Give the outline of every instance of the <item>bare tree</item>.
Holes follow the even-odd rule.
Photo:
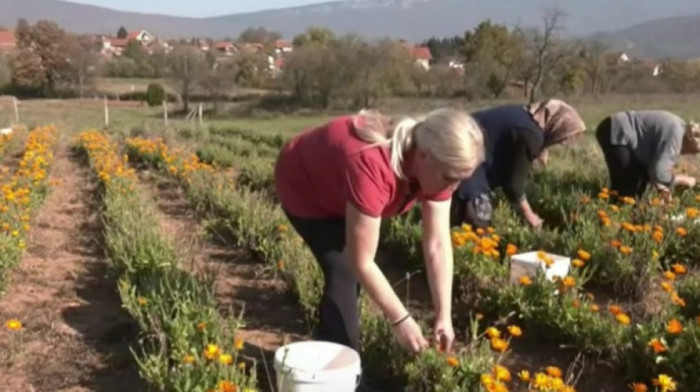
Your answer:
[[[200,80],[207,73],[207,65],[205,57],[201,52],[193,47],[187,46],[181,46],[172,51],[169,56],[169,69],[168,75],[180,92],[184,107],[186,113],[189,109],[189,98]]]
[[[583,43],[581,57],[583,58],[584,70],[590,81],[590,93],[597,96],[600,80],[605,70],[606,65],[604,56],[610,46],[598,38]]]
[[[97,64],[97,55],[92,49],[92,43],[87,38],[83,37],[70,36],[67,40],[69,69],[71,81],[78,86],[80,99],[84,96],[85,85],[90,83],[94,74]]]
[[[558,32],[563,29],[563,20],[567,15],[565,12],[557,8],[545,8],[543,15],[543,20],[544,24],[543,29],[536,29],[528,30],[517,29],[521,35],[525,43],[527,54],[532,64],[526,78],[526,82],[530,81],[529,86],[528,96],[530,102],[534,102],[537,98],[542,80],[546,71],[556,63],[564,54],[555,50]]]

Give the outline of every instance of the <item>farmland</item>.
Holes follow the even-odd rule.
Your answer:
[[[175,117],[165,125],[161,110],[129,102],[109,101],[109,125],[105,127],[103,100],[28,100],[20,103],[22,125],[0,143],[0,275],[2,279],[0,302],[0,381],[11,390],[53,390],[268,391],[275,378],[270,356],[287,341],[309,339],[324,279],[310,252],[293,231],[275,199],[271,170],[278,150],[289,137],[340,112],[234,114],[191,122]],[[532,172],[528,199],[546,223],[541,231],[530,231],[499,196],[493,228],[479,232],[465,226],[452,228],[455,253],[454,320],[458,343],[453,353],[430,349],[415,358],[400,350],[387,323],[363,297],[363,370],[373,382],[390,390],[423,391],[627,391],[688,391],[700,382],[696,369],[700,359],[700,227],[690,222],[700,216],[700,195],[688,190],[665,205],[651,193],[643,200],[619,199],[607,189],[604,161],[591,133],[599,121],[610,112],[627,108],[669,109],[683,116],[694,116],[700,97],[692,95],[640,95],[570,100],[581,113],[590,131],[574,143],[554,148],[548,165]],[[377,261],[428,332],[431,324],[429,292],[422,266],[418,209],[382,224],[381,255]],[[515,253],[540,250],[573,258],[570,275],[553,283],[540,276],[509,283],[509,257]],[[417,114],[446,104],[470,110],[507,101],[461,102],[457,100],[388,99],[382,109],[397,114]],[[676,170],[699,175],[697,160],[684,157]],[[10,107],[0,100],[3,114]]]

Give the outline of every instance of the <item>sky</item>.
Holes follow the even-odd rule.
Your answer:
[[[214,0],[66,0],[72,2],[96,5],[126,11],[163,14],[180,16],[199,17],[217,16],[236,13],[247,12],[269,9],[291,7],[316,3],[326,2],[330,0]]]

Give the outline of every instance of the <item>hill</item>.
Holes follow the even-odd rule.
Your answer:
[[[700,56],[700,15],[692,15],[660,19],[635,25],[619,31],[596,35],[609,42],[616,48],[632,54],[656,58],[672,57],[691,58]]]
[[[543,7],[557,6],[569,14],[566,23],[568,34],[585,35],[600,31],[612,31],[656,19],[682,15],[700,14],[700,3],[696,0],[670,0],[663,2],[652,0],[591,0],[584,2],[577,0],[528,0],[526,7],[521,0],[353,0],[332,2],[306,6],[208,18],[189,18],[127,12],[57,0],[0,0],[0,24],[12,28],[20,17],[33,22],[40,19],[53,20],[69,31],[79,33],[99,33],[114,34],[122,24],[130,30],[145,28],[154,34],[165,38],[204,37],[222,38],[235,36],[248,27],[264,26],[277,31],[289,38],[313,25],[326,26],[340,34],[354,32],[367,37],[391,36],[418,42],[431,36],[449,36],[462,33],[487,18],[510,25],[537,25],[541,23],[541,14]]]

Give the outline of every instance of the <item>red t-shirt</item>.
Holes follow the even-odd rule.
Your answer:
[[[306,131],[296,136],[282,148],[275,169],[275,179],[277,196],[282,205],[290,214],[302,218],[314,218],[345,217],[346,202],[351,202],[358,210],[370,216],[386,218],[407,212],[417,200],[426,200],[444,201],[452,197],[452,189],[447,189],[435,195],[426,195],[418,191],[410,195],[409,182],[398,178],[391,169],[388,149],[380,147],[367,149],[368,144],[357,137],[353,131],[352,116],[343,116],[332,120],[321,126]]]

